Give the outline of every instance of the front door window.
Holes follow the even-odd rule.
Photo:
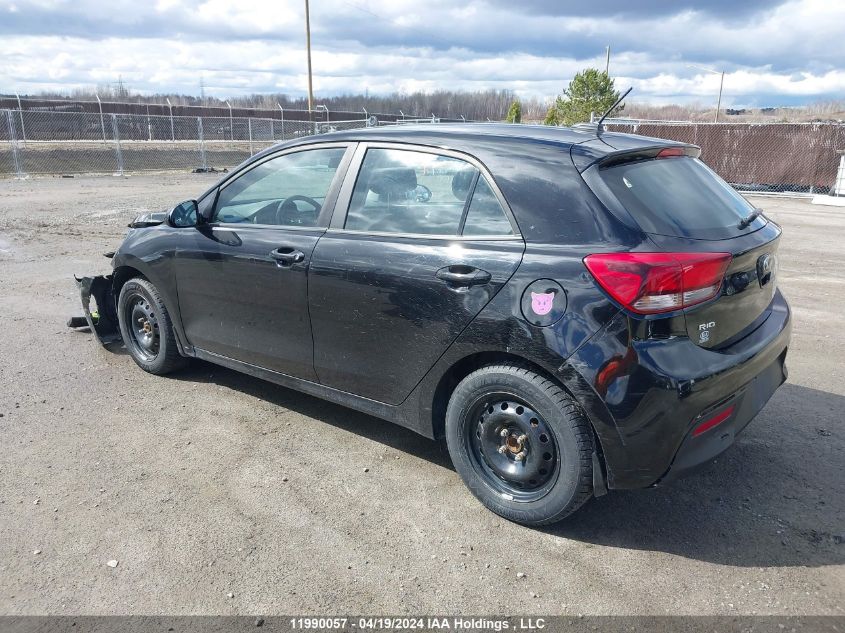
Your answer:
[[[327,194],[346,148],[338,147],[302,151],[283,155],[264,162],[251,169],[227,185],[220,191],[212,221],[216,223],[316,227]]]

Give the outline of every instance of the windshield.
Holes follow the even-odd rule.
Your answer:
[[[700,239],[725,239],[756,230],[765,224],[765,219],[761,217],[755,220],[745,229],[739,229],[740,221],[754,211],[754,206],[698,159],[690,157],[673,157],[625,163],[599,170],[601,179],[613,195],[637,222],[644,232]]]

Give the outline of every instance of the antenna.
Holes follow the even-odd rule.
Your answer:
[[[600,136],[602,132],[602,124],[605,119],[624,99],[632,90],[632,87],[629,87],[606,112],[602,115],[597,124],[596,131],[596,135]]]

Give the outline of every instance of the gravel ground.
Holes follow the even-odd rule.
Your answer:
[[[845,498],[843,491],[845,384],[843,377],[845,307],[845,210],[786,199],[756,199],[784,228],[779,280],[795,311],[794,337],[788,360],[791,378],[715,467],[665,488],[608,494],[553,529],[530,529],[503,521],[476,502],[453,471],[445,446],[373,418],[199,361],[174,377],[158,378],[140,372],[126,354],[106,352],[88,334],[67,330],[64,320],[80,311],[72,274],[107,272],[110,263],[99,254],[117,247],[126,222],[141,210],[157,210],[202,192],[213,180],[204,174],[0,181],[0,295],[4,327],[0,345],[0,614],[474,613],[549,614],[842,614],[845,603]]]

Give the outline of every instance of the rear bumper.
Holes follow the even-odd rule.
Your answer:
[[[769,315],[756,330],[726,350],[716,351],[699,347],[685,337],[656,340],[637,340],[631,337],[627,317],[621,314],[574,355],[567,364],[579,373],[592,392],[579,398],[593,421],[603,453],[609,488],[620,489],[642,488],[673,480],[709,462],[728,447],[761,409],[786,378],[785,359],[791,335],[791,314],[785,299],[778,291],[768,309]],[[705,420],[732,405],[733,413],[718,425],[696,436],[692,431]]]
[[[709,464],[712,460],[730,447],[734,442],[738,434],[746,427],[765,405],[778,387],[786,381],[787,373],[785,363],[786,349],[782,354],[761,373],[724,401],[704,412],[694,421],[693,427],[687,434],[674,457],[670,467],[658,483],[667,483],[691,473]],[[731,414],[725,421],[696,435],[697,426],[711,417],[730,410]]]

